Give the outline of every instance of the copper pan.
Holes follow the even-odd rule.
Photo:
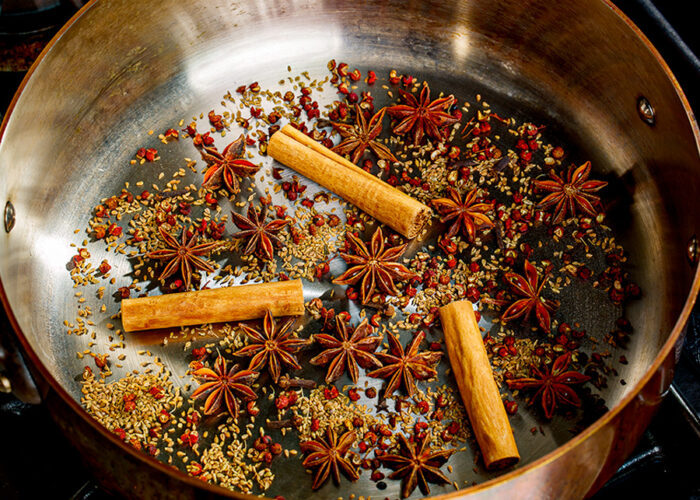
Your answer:
[[[95,200],[130,178],[126,166],[138,134],[217,104],[224,92],[249,81],[276,82],[288,65],[321,73],[330,57],[380,72],[394,67],[439,82],[446,88],[481,93],[498,102],[553,124],[591,159],[599,172],[618,180],[620,208],[613,215],[619,236],[633,253],[633,271],[645,295],[628,313],[637,328],[619,375],[627,384],[610,386],[604,395],[610,411],[570,440],[554,429],[545,445],[521,445],[524,460],[510,472],[480,475],[476,485],[456,492],[437,490],[446,497],[577,498],[592,494],[610,478],[633,448],[669,388],[687,320],[700,285],[696,264],[700,187],[699,131],[685,96],[654,47],[613,5],[605,1],[383,1],[209,1],[195,2],[114,0],[91,2],[54,38],[24,81],[3,122],[0,149],[0,206],[5,207],[5,230],[0,238],[0,295],[38,390],[16,384],[24,399],[43,400],[107,489],[131,497],[197,498],[234,494],[191,478],[127,446],[89,417],[79,404],[79,384],[74,378],[83,364],[75,356],[86,340],[66,336],[61,324],[71,307],[72,289],[65,270],[73,228],[84,226]]]

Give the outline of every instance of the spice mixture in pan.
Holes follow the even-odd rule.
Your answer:
[[[86,362],[82,378],[82,402],[89,413],[125,442],[200,479],[241,492],[276,495],[286,490],[275,486],[277,465],[284,460],[308,475],[307,487],[336,497],[350,491],[361,476],[373,483],[376,497],[394,491],[404,497],[468,486],[472,481],[450,464],[466,450],[475,455],[474,470],[483,467],[445,353],[437,308],[461,298],[476,303],[486,348],[508,416],[526,413],[544,425],[554,419],[568,420],[573,433],[606,411],[597,391],[616,375],[614,364],[627,362],[620,353],[633,329],[623,314],[625,302],[641,295],[625,270],[626,254],[605,223],[606,185],[590,163],[547,139],[545,124],[518,122],[493,108],[479,95],[452,96],[426,82],[396,71],[382,75],[330,61],[325,77],[288,73],[278,84],[287,91],[269,91],[254,82],[227,93],[218,107],[149,136],[134,148],[132,170],[161,171],[158,185],[132,182],[96,203],[83,240],[69,266],[78,304],[76,317],[64,321],[68,335],[91,335],[90,349],[76,354]],[[325,294],[306,297],[306,315],[173,329],[154,333],[124,333],[120,328],[120,299],[296,278],[325,284]],[[432,209],[432,221],[412,241],[266,155],[270,136],[287,124]],[[141,351],[140,370],[126,370],[125,344],[150,335],[162,345],[181,345],[190,370],[178,374],[148,348]],[[617,318],[606,332],[587,333],[585,319],[568,316],[565,304],[593,295]],[[95,248],[128,257],[129,273],[115,273],[108,258],[97,263],[90,257]],[[183,145],[191,154],[181,167],[163,162],[158,152]],[[95,294],[102,304],[97,311],[85,304],[85,296]]]

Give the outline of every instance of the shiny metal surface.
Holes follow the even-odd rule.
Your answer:
[[[625,354],[631,363],[618,368],[627,385],[613,384],[601,394],[614,411],[605,422],[572,441],[567,428],[547,428],[544,439],[531,440],[529,429],[536,423],[523,412],[512,422],[523,458],[518,470],[506,476],[528,496],[581,496],[591,489],[629,443],[621,444],[618,424],[637,404],[651,411],[669,386],[673,362],[668,360],[698,288],[698,276],[686,268],[687,241],[698,232],[700,185],[697,127],[662,64],[628,24],[605,2],[498,2],[476,1],[414,2],[272,1],[142,2],[135,17],[132,2],[120,0],[90,4],[68,30],[61,33],[32,74],[7,117],[0,145],[0,201],[11,202],[16,210],[16,227],[0,239],[0,275],[4,299],[34,359],[52,384],[79,400],[78,375],[85,363],[75,355],[87,347],[90,337],[66,336],[62,322],[75,316],[76,298],[65,266],[83,237],[72,232],[86,226],[90,211],[99,198],[136,179],[155,183],[160,169],[154,168],[151,179],[130,171],[129,160],[148,130],[162,130],[218,105],[224,93],[253,80],[273,90],[288,67],[322,76],[329,58],[377,71],[406,70],[458,95],[484,94],[493,105],[549,123],[593,161],[597,171],[617,180],[620,201],[609,214],[631,257],[632,270],[645,295],[628,313],[637,330]],[[465,453],[454,465],[460,485],[491,480],[498,475],[472,471],[473,456]],[[552,458],[567,459],[566,466],[580,475],[580,481],[563,482],[559,490],[545,483],[552,470]],[[181,345],[148,347],[178,374],[186,368]],[[140,368],[142,344],[129,340],[123,372]],[[183,156],[197,155],[184,141],[162,158],[162,164],[177,164]],[[638,102],[642,95],[655,105],[654,127],[639,119]],[[114,275],[125,274],[131,267],[126,258],[108,254]],[[107,347],[106,322],[96,325],[98,347]],[[352,492],[377,496],[375,486],[359,482]],[[280,481],[280,492],[297,486],[296,475]],[[595,315],[595,304],[581,303],[581,314]],[[475,494],[487,495],[494,482],[475,489]],[[381,494],[398,495],[398,482]],[[309,287],[307,300],[323,291]],[[108,297],[121,285],[118,281],[105,292]],[[434,493],[449,493],[451,488],[435,488]],[[642,431],[633,424],[628,436]],[[95,261],[108,257],[92,254]]]

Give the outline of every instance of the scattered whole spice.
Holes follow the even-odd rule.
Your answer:
[[[262,328],[254,328],[244,324],[238,325],[248,337],[251,343],[235,352],[235,356],[247,356],[251,358],[248,370],[259,371],[266,367],[272,379],[276,384],[279,380],[284,366],[299,371],[301,368],[294,353],[303,347],[309,344],[309,340],[293,337],[292,327],[296,321],[295,317],[283,318],[279,324],[268,310],[262,322]]]
[[[480,226],[489,226],[493,228],[494,224],[489,217],[485,214],[493,208],[491,204],[485,203],[475,203],[477,196],[477,189],[472,190],[464,195],[464,200],[462,200],[458,192],[452,188],[448,188],[449,198],[432,199],[432,203],[442,216],[441,222],[453,221],[448,231],[443,237],[448,239],[457,234],[461,229],[463,234],[469,241],[473,241],[475,237],[476,231]]]
[[[239,178],[252,176],[259,170],[259,166],[241,158],[245,150],[245,136],[241,135],[238,139],[226,146],[221,154],[213,147],[208,147],[204,146],[201,152],[202,158],[206,161],[209,166],[204,176],[203,187],[214,190],[224,186],[232,196],[240,192],[240,183]]]
[[[395,471],[389,475],[389,479],[402,478],[402,498],[409,497],[417,485],[425,496],[430,494],[428,483],[442,484],[451,482],[440,469],[454,452],[454,450],[437,450],[429,448],[429,440],[425,438],[414,438],[412,443],[402,434],[398,434],[398,453],[386,453],[380,457],[380,462]]]
[[[302,464],[306,468],[310,468],[315,470],[312,489],[316,490],[322,486],[330,476],[336,485],[340,485],[340,475],[341,471],[346,477],[352,481],[359,479],[359,474],[349,457],[349,450],[356,438],[354,431],[347,431],[339,437],[330,425],[326,432],[326,437],[304,442],[300,445],[302,452],[308,453]]]
[[[389,107],[386,112],[401,121],[393,127],[393,133],[401,135],[412,132],[414,144],[421,144],[425,135],[437,141],[443,141],[442,128],[459,120],[446,111],[454,104],[455,98],[451,96],[430,100],[430,87],[425,83],[418,99],[410,93],[399,89],[399,93],[404,103]]]
[[[565,353],[555,359],[551,367],[545,365],[539,368],[533,365],[531,369],[533,373],[533,378],[521,378],[505,380],[510,389],[537,389],[530,401],[530,405],[539,399],[546,418],[551,420],[558,404],[561,403],[577,407],[581,406],[581,400],[572,385],[579,385],[588,381],[590,377],[575,371],[567,370],[571,360],[571,353]]]
[[[344,139],[331,150],[339,154],[344,155],[352,153],[351,160],[356,165],[368,147],[381,159],[394,162],[398,161],[387,147],[376,140],[382,129],[382,121],[387,109],[383,108],[373,115],[368,122],[365,117],[364,112],[358,104],[355,104],[355,124],[349,124],[337,122],[333,122],[333,126],[341,135]]]
[[[325,379],[326,383],[331,383],[336,380],[347,370],[353,383],[357,384],[359,373],[359,367],[368,368],[372,367],[376,368],[381,366],[381,363],[373,354],[382,340],[382,336],[372,334],[373,329],[365,319],[353,329],[346,322],[339,314],[335,319],[335,336],[323,333],[314,335],[313,340],[322,346],[325,350],[313,358],[309,362],[314,365],[329,365],[327,374]]]
[[[396,336],[391,334],[388,336],[389,342],[389,352],[377,352],[377,357],[381,360],[384,366],[368,373],[369,377],[387,379],[387,384],[385,388],[385,396],[390,395],[402,386],[410,398],[416,393],[416,380],[425,380],[436,376],[437,372],[434,367],[440,360],[442,353],[434,351],[426,351],[420,352],[420,345],[425,337],[425,333],[421,330],[409,343],[405,350]]]
[[[266,223],[268,207],[264,204],[259,211],[250,203],[246,217],[231,211],[232,219],[234,223],[241,231],[233,234],[231,238],[238,239],[243,239],[247,242],[243,252],[244,255],[249,255],[255,252],[262,258],[270,260],[274,257],[274,248],[282,244],[276,233],[280,231],[287,225],[288,221],[284,219],[276,219]]]
[[[332,281],[337,284],[346,284],[353,285],[361,281],[361,300],[363,304],[367,304],[378,290],[389,295],[398,295],[399,293],[394,280],[406,281],[416,276],[396,260],[405,252],[406,244],[385,249],[384,234],[379,226],[372,237],[369,246],[349,231],[346,236],[347,241],[353,253],[341,253],[340,255],[350,267],[342,274]]]
[[[281,92],[272,92],[253,81],[224,96],[225,112],[204,112],[186,125],[161,126],[160,144],[144,144],[134,169],[162,168],[158,183],[148,187],[137,181],[98,201],[85,230],[90,239],[76,243],[69,269],[75,288],[101,284],[98,308],[85,296],[76,294],[77,317],[65,320],[67,334],[91,336],[97,345],[104,340],[98,326],[107,314],[110,355],[83,350],[77,358],[92,357],[98,370],[86,372],[83,389],[85,407],[122,440],[200,479],[245,493],[260,494],[274,485],[269,463],[284,460],[290,470],[300,464],[290,459],[303,450],[305,467],[314,471],[311,487],[320,488],[331,475],[337,485],[343,473],[354,481],[362,468],[378,488],[403,479],[403,496],[449,481],[440,469],[473,432],[449,379],[437,370],[445,346],[438,315],[440,306],[466,298],[480,304],[475,320],[493,320],[483,342],[497,383],[513,392],[500,395],[509,416],[530,410],[519,403],[520,391],[534,391],[530,402],[542,402],[544,418],[591,418],[600,408],[574,389],[587,381],[600,388],[617,375],[613,366],[633,331],[623,322],[611,326],[600,345],[585,318],[574,318],[542,295],[570,300],[570,291],[599,290],[615,312],[642,293],[626,271],[627,256],[605,223],[598,193],[607,183],[590,180],[590,162],[560,172],[564,149],[544,141],[545,126],[501,117],[481,98],[443,96],[412,75],[392,71],[384,76],[340,62],[329,65],[330,77],[324,80],[305,74],[280,80]],[[265,318],[261,325],[241,325],[242,335],[230,324],[185,326],[162,337],[163,345],[185,342],[187,372],[201,385],[183,399],[163,375],[151,378],[150,370],[167,370],[151,352],[140,365],[145,374],[126,377],[124,346],[132,340],[119,329],[118,299],[148,295],[154,276],[150,263],[166,245],[169,255],[160,276],[168,290],[190,290],[196,269],[208,273],[201,289],[302,278],[307,296],[314,281],[331,292],[313,296],[295,333],[292,319]],[[189,157],[162,185],[173,149],[195,145],[207,165],[202,177]],[[128,256],[133,269],[124,276],[102,264],[103,250]],[[246,132],[219,153],[213,144],[232,130]],[[431,218],[430,203],[443,223],[423,232],[425,222]],[[307,356],[299,351],[313,340],[319,350]],[[249,366],[241,370],[231,357],[250,358]],[[287,153],[283,166],[263,157]],[[335,384],[346,371],[353,386],[315,384]],[[583,408],[581,412],[556,412],[559,405]],[[284,373],[301,369],[307,381]],[[114,393],[108,412],[102,398]],[[246,193],[241,179],[254,176]],[[304,366],[308,359],[326,370]],[[376,352],[385,337],[389,349]],[[392,120],[388,128],[381,123],[388,113]],[[279,133],[288,139],[280,152]],[[176,141],[181,133],[193,142]],[[382,466],[395,471],[386,478]],[[538,330],[521,328],[528,321]],[[542,275],[532,263],[542,263]],[[173,235],[182,230],[182,243]]]
[[[524,276],[511,272],[505,274],[505,280],[509,283],[516,294],[525,298],[517,300],[504,311],[501,317],[502,321],[510,321],[516,318],[529,316],[533,310],[539,324],[543,331],[549,333],[551,329],[551,320],[550,313],[557,305],[549,300],[541,297],[542,290],[547,281],[546,276],[540,280],[537,270],[529,261],[525,260],[524,265],[525,274]]]
[[[163,280],[172,276],[179,271],[183,279],[185,291],[189,289],[191,284],[192,274],[195,270],[200,270],[208,272],[213,272],[215,268],[206,260],[200,257],[219,247],[220,243],[216,242],[197,243],[197,236],[194,234],[188,238],[187,231],[183,229],[180,243],[161,226],[158,229],[163,241],[168,248],[151,251],[144,256],[150,259],[169,260],[158,279]]]
[[[237,364],[228,369],[226,359],[220,355],[216,360],[212,369],[204,367],[195,371],[193,375],[202,381],[200,386],[190,395],[194,399],[205,397],[204,410],[204,415],[216,414],[221,410],[225,408],[234,419],[238,418],[240,405],[239,400],[247,401],[257,398],[250,386],[260,374],[251,370],[240,370]]]
[[[537,205],[542,208],[554,207],[552,223],[556,224],[562,222],[568,213],[572,216],[576,214],[577,210],[595,218],[598,214],[595,205],[599,203],[600,199],[592,193],[596,192],[606,186],[608,182],[588,180],[592,164],[588,161],[578,167],[571,166],[565,180],[553,171],[549,173],[551,180],[534,180],[534,186],[537,190],[551,192]]]

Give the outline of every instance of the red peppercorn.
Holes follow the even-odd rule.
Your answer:
[[[254,417],[258,415],[260,411],[255,405],[255,401],[248,401],[246,405],[246,410],[249,415]]]
[[[337,387],[333,386],[332,387],[324,389],[324,397],[328,400],[338,397],[339,393]]]
[[[370,477],[371,480],[376,482],[381,480],[385,478],[385,474],[380,471],[376,470],[374,471],[373,471]]]
[[[355,388],[351,388],[348,392],[348,396],[351,401],[355,401],[359,400],[361,396],[359,394],[357,389]]]
[[[275,405],[279,410],[287,408],[289,405],[289,398],[288,396],[284,394],[280,394],[276,399],[275,401]]]

